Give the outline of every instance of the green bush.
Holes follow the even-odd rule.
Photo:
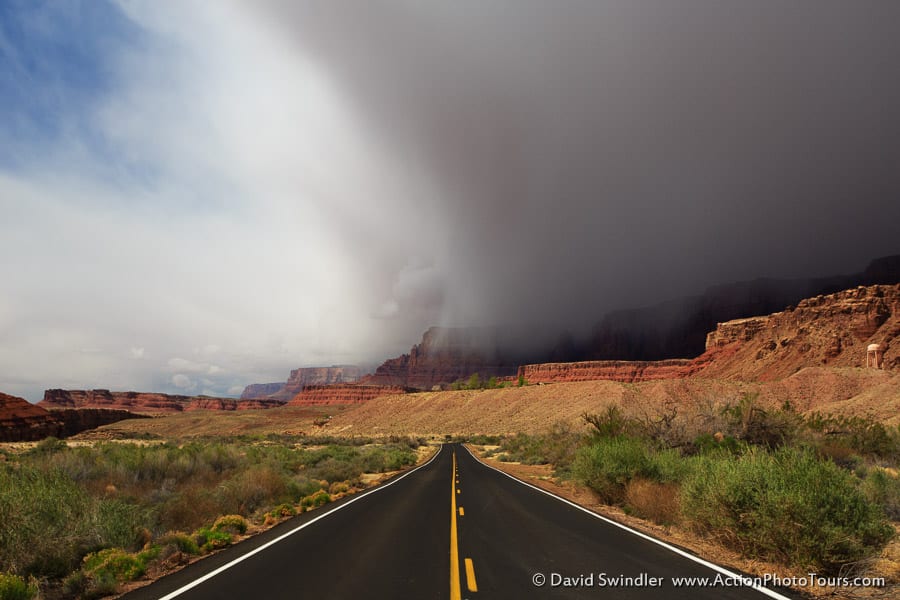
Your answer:
[[[301,500],[301,506],[308,508],[313,508],[321,506],[330,502],[331,500],[330,495],[323,490],[319,490],[319,491],[309,496],[305,497]]]
[[[209,528],[204,527],[197,530],[194,535],[196,543],[203,552],[208,552],[231,545],[232,537],[229,533],[221,531],[215,531]]]
[[[44,471],[25,465],[14,468],[0,464],[0,568],[20,573],[51,577],[62,577],[76,567],[84,548],[104,543],[103,535],[97,528],[96,512],[98,503],[90,498],[86,492],[57,470]]]
[[[597,492],[605,502],[617,503],[623,500],[626,485],[636,477],[659,483],[677,482],[686,474],[690,467],[690,463],[680,457],[676,450],[657,450],[652,448],[647,441],[631,437],[619,436],[606,438],[597,438],[590,445],[579,448],[572,466],[572,472],[576,479]]]
[[[23,578],[9,573],[0,573],[0,600],[32,600],[38,593],[38,586],[34,580],[26,582]]]
[[[603,412],[595,414],[586,413],[582,415],[582,419],[592,427],[593,436],[602,438],[623,436],[642,437],[646,435],[646,429],[643,424],[635,419],[625,416],[617,405],[609,405]]]
[[[218,518],[212,527],[213,531],[222,531],[233,534],[245,534],[247,530],[248,524],[245,518],[240,515],[225,515]]]
[[[295,516],[297,512],[293,505],[285,503],[283,503],[267,513],[269,515],[274,518],[278,518]]]
[[[682,512],[692,526],[703,533],[715,536],[751,556],[805,568],[818,568],[823,573],[837,573],[842,565],[857,561],[875,553],[892,537],[893,531],[879,507],[865,498],[854,482],[853,476],[832,463],[819,460],[811,451],[784,449],[771,453],[753,448],[737,459],[717,454],[694,458],[695,467],[682,483],[680,496]]]
[[[105,574],[110,575],[120,582],[133,580],[143,575],[146,569],[146,561],[148,557],[131,554],[119,548],[111,548],[88,554],[84,559],[83,571],[93,577],[101,577]]]
[[[868,469],[863,484],[863,490],[869,500],[881,506],[887,516],[895,521],[900,520],[900,479],[890,475],[881,468]]]
[[[192,555],[196,555],[200,554],[200,549],[196,541],[187,534],[180,532],[170,532],[160,537],[156,542],[161,546],[172,546],[176,548],[181,552]]]
[[[575,457],[576,452],[582,441],[583,436],[572,431],[568,424],[560,422],[553,425],[550,432],[542,434],[525,434],[521,433],[500,440],[500,447],[494,452],[502,456],[502,460],[519,462],[523,464],[553,464],[556,475],[566,478],[570,473],[571,465]]]

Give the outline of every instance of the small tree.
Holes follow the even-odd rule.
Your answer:
[[[518,386],[520,387],[524,387],[522,386],[526,385],[526,381],[524,376],[525,375],[520,373],[518,376]]]

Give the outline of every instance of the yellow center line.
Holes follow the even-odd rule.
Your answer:
[[[450,535],[450,600],[461,600],[461,594],[458,547],[456,495],[457,491],[453,477],[451,480],[451,512]],[[456,456],[454,451],[452,456],[453,466],[453,472],[456,473]]]
[[[467,585],[468,591],[473,592],[478,592],[477,585],[475,575],[473,562],[471,558],[465,558],[465,566]]]
[[[463,507],[460,506],[459,509],[459,516],[464,516],[464,511]]]

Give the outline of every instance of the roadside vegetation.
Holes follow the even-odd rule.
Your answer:
[[[878,554],[895,535],[891,520],[900,520],[900,429],[867,419],[797,414],[789,404],[777,410],[762,410],[749,395],[738,404],[710,411],[702,418],[684,419],[673,405],[662,407],[656,414],[633,417],[610,405],[603,413],[583,415],[589,433],[558,425],[542,436],[520,434],[502,439],[492,453],[502,460],[553,465],[556,476],[572,480],[593,490],[603,502],[620,507],[627,513],[661,524],[681,526],[716,540],[748,557],[831,575],[863,570],[867,560]]]
[[[396,438],[379,444],[366,440],[347,441],[276,437],[157,444],[105,443],[90,447],[71,447],[51,437],[24,454],[7,453],[0,465],[0,600],[42,598],[95,598],[117,593],[123,583],[185,563],[194,557],[225,547],[252,528],[257,529],[320,506],[365,487],[363,473],[384,473],[415,464],[421,439]]]

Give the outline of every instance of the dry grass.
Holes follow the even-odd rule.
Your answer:
[[[626,486],[624,498],[625,503],[636,516],[648,519],[658,524],[667,525],[675,523],[679,520],[678,485],[673,483],[660,483],[640,478],[631,481]]]

